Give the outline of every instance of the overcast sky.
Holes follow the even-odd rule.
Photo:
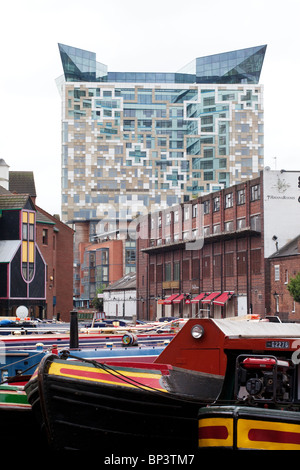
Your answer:
[[[183,0],[153,0],[146,2],[134,0],[16,0],[2,3],[0,31],[1,57],[1,101],[0,158],[4,159],[12,171],[34,171],[37,194],[37,204],[52,214],[61,212],[60,179],[61,131],[61,103],[55,80],[63,72],[57,43],[61,43],[96,52],[97,61],[107,64],[110,71],[131,71],[174,72],[197,57],[265,44],[268,45],[260,81],[264,86],[265,130],[265,165],[275,169],[300,169],[300,85],[300,36],[299,32],[300,0]]]

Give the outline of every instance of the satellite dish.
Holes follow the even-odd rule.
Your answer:
[[[25,306],[19,306],[16,310],[16,316],[21,319],[24,320],[27,316],[28,318],[28,308]]]

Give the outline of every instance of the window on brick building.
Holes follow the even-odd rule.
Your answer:
[[[224,224],[224,228],[225,232],[229,232],[233,231],[233,221],[226,221]]]
[[[157,265],[156,270],[156,281],[158,282],[162,282],[162,272],[163,274],[162,264],[158,264],[160,265]]]
[[[149,269],[149,282],[152,283],[154,282],[154,264],[150,264]]]
[[[252,202],[253,201],[260,199],[260,186],[258,183],[257,185],[251,186],[250,192],[250,196]]]
[[[261,249],[256,249],[258,250],[252,250],[251,253],[251,273],[254,274],[260,274],[261,272]]]
[[[233,276],[234,274],[233,256],[233,253],[226,253],[225,256],[225,276]]]
[[[210,210],[210,200],[207,200],[203,202],[203,208],[204,214],[208,214]]]
[[[200,275],[200,265],[199,260],[197,257],[196,259],[192,259],[192,279],[199,279]]]
[[[173,275],[173,280],[175,281],[179,281],[180,279],[180,262],[178,261],[176,262],[174,262]]]
[[[228,208],[233,207],[233,193],[229,193],[225,195],[225,208]]]
[[[42,236],[42,242],[44,245],[48,245],[48,229],[43,229]]]
[[[182,265],[182,273],[183,279],[189,279],[190,277],[189,266],[190,268],[190,261],[188,260],[183,260]]]
[[[207,256],[203,258],[203,276],[204,278],[207,277],[209,278],[210,276],[210,258],[211,257]]]
[[[221,229],[220,231],[220,224],[217,224],[213,225],[213,233],[216,234],[220,233]]]
[[[215,197],[213,200],[213,211],[215,212],[220,210],[220,197]]]
[[[203,228],[203,233],[204,237],[209,236],[210,234],[210,228],[211,227],[207,226]]]
[[[274,280],[276,281],[280,281],[280,266],[278,265],[274,265]]]
[[[171,263],[166,263],[165,266],[165,275],[164,280],[167,281],[171,281]]]
[[[237,253],[237,267],[238,275],[246,275],[247,273],[247,253],[246,251],[242,251]]]
[[[237,191],[237,204],[240,205],[245,204],[245,189],[240,189],[242,190]]]
[[[253,230],[260,232],[261,230],[261,220],[260,215],[255,215],[250,218],[250,228]]]
[[[216,255],[215,254],[213,263],[214,265],[214,276],[217,277],[221,277],[221,255],[219,254],[220,255]]]
[[[246,227],[246,219],[244,218],[239,218],[241,219],[237,219],[237,230],[240,230]]]

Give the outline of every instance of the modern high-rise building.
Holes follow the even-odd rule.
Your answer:
[[[90,241],[114,234],[127,238],[127,226],[137,215],[156,211],[229,186],[258,175],[263,166],[264,139],[263,120],[263,91],[259,80],[266,50],[266,45],[197,58],[175,73],[123,72],[109,72],[107,66],[96,61],[95,53],[60,44],[59,48],[64,74],[57,82],[62,100],[62,220],[81,228],[79,232],[88,232]],[[129,247],[123,258],[132,260],[134,247]]]

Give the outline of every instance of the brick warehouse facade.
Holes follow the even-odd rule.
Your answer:
[[[282,184],[275,187],[273,180],[283,181],[283,176],[277,172],[262,172],[258,178],[201,197],[171,209],[146,216],[141,219],[137,244],[138,248],[137,277],[138,318],[153,319],[163,316],[193,316],[198,314],[222,317],[252,313],[262,315],[267,314],[271,307],[269,260],[270,252],[275,246],[272,235],[274,227],[271,223],[265,224],[265,212],[274,212],[278,219],[287,217],[287,223],[283,225],[288,237],[300,231],[297,225],[288,226],[289,216],[285,206],[279,204],[291,200],[289,207],[293,205],[298,209],[297,195],[282,196]],[[294,181],[296,174],[284,174],[285,179],[292,182],[285,186],[296,192]],[[197,249],[192,243],[186,244],[187,240],[200,240],[202,235],[204,244]],[[209,299],[208,294],[223,294],[223,297]],[[271,206],[274,200],[279,200],[276,209]],[[196,233],[200,226],[203,234]],[[202,211],[200,218],[196,211]],[[173,302],[171,296],[176,294]],[[199,301],[198,295],[204,297]]]

